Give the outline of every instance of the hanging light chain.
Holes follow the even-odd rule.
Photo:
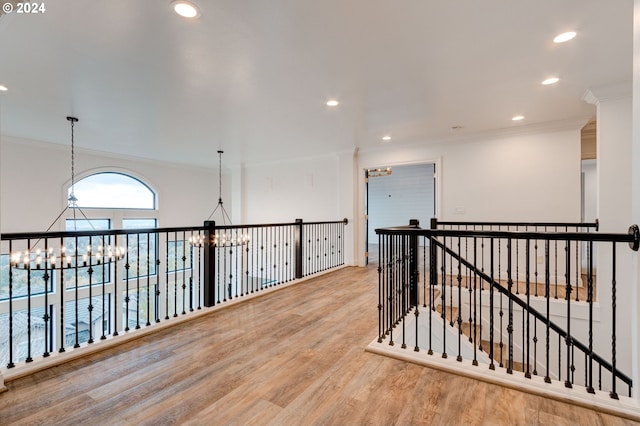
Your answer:
[[[221,157],[223,153],[222,149],[218,151],[219,157],[219,200],[221,203],[222,199],[222,176],[221,161]]]
[[[71,124],[71,193],[68,200],[74,203],[77,201],[74,194],[75,186],[75,152],[74,129],[74,124],[79,120],[75,117],[68,116],[67,119]]]

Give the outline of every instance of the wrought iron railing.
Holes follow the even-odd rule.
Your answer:
[[[216,226],[214,221],[195,227],[3,234],[0,255],[0,365],[11,369],[19,363],[30,363],[40,357],[104,340],[199,310],[252,294],[344,264],[344,235],[347,219],[341,221],[304,223],[301,219],[293,223],[227,226]]]
[[[571,241],[571,247],[565,248],[565,242],[556,240],[551,243],[549,254],[549,268],[547,272],[543,267],[543,263],[539,261],[544,255],[543,240],[531,240],[529,253],[525,253],[524,240],[515,240],[512,251],[518,261],[513,264],[513,281],[516,294],[525,293],[524,264],[524,255],[531,256],[530,263],[531,267],[529,284],[531,293],[535,295],[544,297],[546,293],[545,278],[546,273],[550,274],[550,295],[555,299],[564,297],[563,283],[567,261],[566,256],[571,252],[573,264],[582,266],[573,268],[574,293],[575,301],[586,300],[586,277],[584,273],[588,264],[597,258],[597,249],[587,250],[587,241]],[[429,228],[434,229],[469,231],[490,231],[560,233],[575,232],[583,232],[587,233],[599,230],[599,222],[597,218],[593,223],[579,222],[500,222],[442,221],[432,218]],[[497,281],[506,285],[504,278],[507,263],[506,256],[506,240],[500,238],[497,242],[496,255]],[[487,259],[483,257],[485,253],[484,240],[480,240],[481,257],[476,264],[482,272],[486,269],[484,263]],[[455,275],[451,262],[447,273],[451,280]],[[468,241],[464,241],[464,257],[469,255]],[[594,273],[594,285],[596,285]]]
[[[567,230],[556,232],[455,229],[421,229],[415,220],[411,226],[375,230],[379,236],[379,344],[387,340],[391,346],[399,342],[402,348],[413,347],[415,351],[426,350],[428,354],[440,353],[444,359],[453,353],[458,361],[468,359],[475,365],[486,364],[489,369],[504,367],[509,374],[521,373],[526,378],[541,375],[545,382],[562,381],[566,387],[584,386],[590,394],[606,388],[612,398],[618,398],[618,384],[623,383],[631,394],[632,380],[617,367],[616,269],[618,265],[617,252],[621,243],[627,243],[635,251],[640,245],[640,234],[636,225],[632,226],[627,234],[613,234],[578,232]],[[612,306],[600,308],[600,322],[594,322],[594,278],[593,251],[595,245],[600,245],[600,254],[611,254],[612,264],[609,276],[597,278],[611,293]],[[551,289],[555,278],[551,268],[554,258],[552,246],[558,242],[563,253],[562,295],[556,300]],[[576,242],[585,242],[589,260],[583,282],[579,282],[572,271],[583,266],[576,262],[572,252]],[[533,289],[533,261],[542,268],[544,290],[536,295]],[[578,284],[584,285],[586,297],[577,302],[572,296]],[[523,286],[517,291],[515,281],[517,267],[522,268]],[[535,244],[540,246],[541,258],[531,256]],[[606,328],[609,339],[593,339],[597,331],[602,335]],[[572,314],[578,309],[585,313],[581,319]],[[519,244],[523,253],[516,253]]]

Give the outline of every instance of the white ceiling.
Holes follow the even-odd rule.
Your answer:
[[[2,134],[62,144],[71,143],[67,115],[77,115],[76,146],[148,158],[208,166],[217,165],[217,149],[225,149],[225,161],[252,163],[384,145],[381,136],[392,134],[391,145],[439,140],[512,127],[583,118],[585,122],[596,110],[581,99],[589,88],[631,81],[633,0],[266,0],[197,0],[202,16],[191,22],[174,14],[167,0],[47,0],[45,13],[34,15],[6,14],[0,17],[0,81],[10,89],[0,93]],[[578,36],[567,44],[553,44],[552,37],[566,30],[577,30]],[[540,81],[554,74],[562,79],[554,86],[541,86]],[[342,103],[333,110],[324,104],[331,97]],[[527,117],[517,124],[509,119],[518,113]],[[450,126],[465,127],[452,132]]]

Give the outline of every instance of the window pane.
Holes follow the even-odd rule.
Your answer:
[[[91,299],[87,298],[82,298],[77,301],[71,301],[65,302],[64,321],[65,319],[64,335],[65,347],[73,347],[76,343],[80,344],[88,341],[91,336],[94,339],[99,338],[109,326],[109,312],[110,306],[103,306],[102,297],[92,297]],[[104,303],[109,303],[108,298]]]
[[[143,233],[141,234],[129,234],[123,238],[123,244],[127,246],[127,252],[128,258],[126,258],[122,275],[124,279],[131,279],[156,274],[157,244],[157,234],[151,234]],[[142,229],[155,228],[157,225],[156,219],[123,219],[123,229]],[[129,265],[128,271],[126,265]]]
[[[191,257],[192,253],[191,247],[187,241],[180,240],[178,241],[167,241],[167,271],[172,272],[179,271],[191,268],[192,261]]]
[[[31,336],[31,356],[33,357],[42,355],[45,351],[45,323],[43,319],[45,311],[45,307],[40,307],[32,308],[30,318],[27,310],[23,310],[12,313],[13,341],[12,339],[13,363],[22,361],[27,358],[29,351],[29,332]],[[0,366],[5,367],[9,361],[9,353],[10,341],[8,333],[0,333]],[[9,313],[0,314],[0,327],[4,330],[9,330]]]
[[[28,271],[24,268],[18,267],[14,267],[12,277],[12,297],[26,297],[29,293],[29,280],[30,282],[30,295],[44,294],[45,284],[45,277],[44,270],[32,269]],[[0,300],[5,300],[9,298],[9,279],[10,257],[7,253],[0,255]],[[49,290],[51,288],[52,282],[54,274],[49,270],[48,277]],[[30,272],[30,278],[28,275]]]
[[[78,256],[77,260],[79,265],[83,265],[84,260],[82,256],[88,252],[88,246],[91,245],[91,252],[95,254],[99,252],[100,247],[102,253],[109,251],[105,248],[111,245],[111,236],[102,237],[96,236],[94,237],[78,237],[76,243],[76,238],[65,238],[65,251],[67,255],[71,256],[71,265],[75,265],[75,254],[77,249]],[[89,266],[85,267],[81,266],[77,268],[77,287],[87,286],[91,282],[92,285],[99,284],[110,281],[110,268],[102,262],[99,266],[95,256],[92,256],[90,262],[88,256],[86,260],[87,265],[92,264],[92,275],[89,274]],[[110,229],[110,219],[92,219],[89,221],[85,219],[66,219],[66,231],[105,230]],[[75,288],[76,284],[76,269],[66,269],[64,273],[65,285],[67,289]],[[61,264],[68,264],[64,259],[60,259]]]
[[[114,208],[155,209],[155,193],[146,185],[137,179],[123,174],[110,172],[105,172],[92,175],[78,181],[74,187],[74,194],[78,200],[77,206],[83,208]],[[71,193],[71,187],[67,192]]]

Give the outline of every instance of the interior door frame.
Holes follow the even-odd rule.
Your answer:
[[[442,181],[442,157],[434,159],[427,159],[422,161],[386,163],[385,165],[380,165],[363,168],[364,174],[360,175],[364,177],[363,193],[363,208],[364,214],[363,218],[364,232],[364,249],[358,256],[361,260],[361,265],[368,266],[369,262],[369,187],[368,183],[369,175],[369,170],[376,169],[383,169],[387,167],[397,167],[426,164],[434,164],[434,170],[433,182],[434,188],[434,217],[441,217],[441,213]],[[422,227],[428,227],[430,224],[421,224]]]

